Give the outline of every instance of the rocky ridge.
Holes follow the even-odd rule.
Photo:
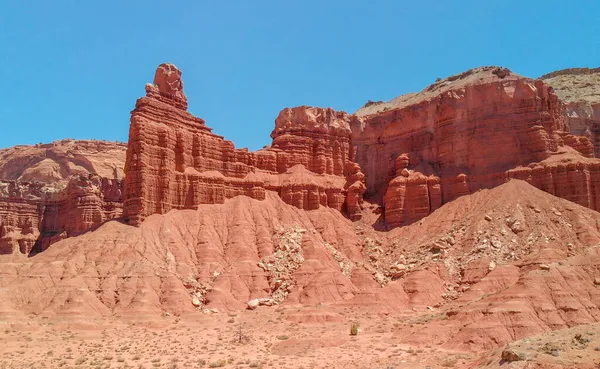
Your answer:
[[[40,182],[50,184],[61,182],[67,182],[71,176],[78,175],[96,174],[102,177],[114,179],[124,179],[124,171],[125,153],[127,147],[126,143],[91,140],[79,140],[65,139],[47,144],[27,145],[22,145],[4,149],[0,149],[0,180],[13,180],[25,182]]]

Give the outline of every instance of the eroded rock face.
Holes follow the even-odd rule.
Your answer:
[[[595,179],[590,170],[594,165],[592,141],[586,137],[569,134],[562,104],[551,88],[539,80],[533,80],[515,75],[508,70],[484,66],[438,82],[420,93],[398,98],[386,103],[364,108],[356,112],[361,122],[353,126],[353,141],[357,149],[356,161],[366,170],[368,193],[384,195],[386,221],[393,226],[420,219],[435,210],[442,204],[480,189],[498,186],[511,178],[521,178],[551,193],[570,198],[577,197],[577,202],[595,209]],[[562,179],[560,175],[544,176],[543,171],[566,172],[555,160],[556,155],[568,158],[571,174]],[[575,196],[567,192],[575,189],[579,191]]]
[[[347,161],[345,170],[346,180],[345,188],[347,191],[345,202],[346,210],[351,220],[357,220],[361,218],[361,213],[363,200],[363,196],[366,191],[365,175],[362,172],[360,166],[356,163]]]
[[[138,224],[151,214],[163,214],[172,209],[196,209],[199,204],[217,204],[235,196],[242,195],[261,200],[265,198],[265,191],[277,191],[285,202],[306,210],[327,206],[340,210],[344,207],[348,190],[357,181],[355,177],[350,185],[344,187],[344,167],[353,157],[349,114],[326,109],[303,106],[284,110],[279,114],[272,134],[273,144],[268,148],[255,152],[235,148],[232,142],[212,133],[203,120],[188,113],[180,70],[170,64],[161,64],[157,70],[154,85],[146,85],[146,96],[139,99],[132,113],[126,163],[124,217],[131,224]],[[350,190],[354,199],[361,190],[359,183]],[[358,199],[349,202],[354,213]],[[300,164],[305,170],[297,168]]]
[[[345,163],[351,160],[353,155],[350,139],[351,131],[349,123],[350,119],[346,112],[337,112],[332,109],[317,108],[301,106],[293,108],[287,108],[281,111],[275,122],[275,128],[271,134],[273,141],[270,150],[277,152],[277,171],[281,173],[296,164],[301,164],[314,173],[325,174],[343,175]]]
[[[43,251],[51,244],[67,237],[79,234],[101,224],[107,220],[120,217],[122,212],[122,181],[117,179],[109,179],[90,174],[86,176],[74,176],[64,188],[38,182],[0,181],[0,254],[13,254],[18,252],[27,255],[36,247],[38,251]]]
[[[79,140],[66,139],[50,143],[33,145],[20,145],[0,150],[0,180],[16,180],[26,182],[39,182],[47,184],[54,184],[59,183],[66,184],[72,176],[79,175],[96,174],[102,177],[120,179],[124,178],[125,151],[127,147],[125,143],[94,140]]]
[[[592,141],[594,150],[594,156],[600,157],[600,68],[571,68],[550,73],[540,77],[545,83],[553,87],[556,94],[565,104],[564,114],[569,124],[569,132],[574,135],[583,136]]]
[[[72,235],[79,234],[109,219],[121,217],[122,211],[122,192],[126,145],[122,143],[91,140],[78,140],[67,139],[46,144],[39,144],[30,146],[22,145],[0,150],[0,254],[20,253],[27,255],[33,250],[40,251],[44,250],[51,244]]]
[[[389,182],[387,190],[384,197],[385,211],[385,218],[387,223],[392,226],[400,225],[420,219],[426,216],[433,211],[441,206],[442,198],[440,183],[440,178],[433,175],[427,176],[421,173],[408,170],[409,158],[408,154],[401,154],[396,160],[396,177]]]
[[[524,180],[537,187],[549,193],[595,210],[600,210],[600,160],[594,159],[586,159],[572,153],[569,154],[565,153],[548,159],[538,163],[533,163],[526,167],[521,167],[510,170],[506,172],[507,177]]]

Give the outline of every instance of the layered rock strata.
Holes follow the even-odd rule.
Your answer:
[[[122,181],[117,179],[109,179],[90,174],[86,176],[74,176],[63,189],[38,182],[0,181],[0,254],[12,254],[18,252],[27,255],[33,251],[43,251],[52,243],[64,238],[82,233],[108,220],[120,217],[122,213]]]
[[[463,195],[502,184],[511,178],[520,178],[552,193],[596,209],[594,167],[600,163],[593,159],[594,152],[591,140],[587,137],[570,134],[568,122],[564,116],[563,105],[552,89],[542,81],[520,77],[505,69],[484,66],[440,81],[418,94],[403,96],[386,103],[368,106],[356,112],[361,121],[353,125],[353,141],[357,148],[357,161],[366,172],[369,193],[383,196],[387,223],[394,226],[422,218],[443,204]],[[556,155],[568,158],[569,165],[550,164]],[[564,166],[570,168],[564,179],[560,174],[548,175],[543,173],[565,172]]]
[[[78,140],[66,139],[46,144],[22,145],[0,150],[0,254],[22,253],[27,255],[33,251],[42,251],[52,243],[69,236],[79,234],[96,226],[109,219],[122,217],[122,194],[126,145],[122,143],[91,140]]]
[[[89,186],[72,176],[97,173],[104,177],[117,179],[123,176],[123,144],[66,140],[50,144],[0,150],[0,174],[9,179],[60,183],[59,206],[48,204],[48,200],[24,200],[18,197],[2,196],[4,223],[10,224],[1,237],[38,240],[36,233],[71,234],[84,231],[107,219],[123,216],[132,224],[138,224],[150,214],[163,214],[172,209],[196,209],[199,204],[214,204],[239,195],[262,200],[268,191],[274,191],[287,203],[308,211],[325,206],[345,212],[352,220],[360,219],[364,193],[383,203],[385,219],[393,227],[420,219],[456,197],[501,184],[512,178],[522,179],[548,192],[598,210],[596,169],[597,141],[594,135],[598,110],[595,89],[580,85],[599,74],[597,70],[566,70],[543,76],[543,81],[520,77],[503,68],[485,67],[472,70],[439,81],[417,94],[404,95],[389,102],[370,103],[353,115],[328,109],[301,106],[282,110],[276,119],[270,146],[256,152],[235,148],[232,142],[214,134],[204,121],[189,113],[180,70],[171,64],[162,64],[156,71],[153,84],[146,85],[146,95],[138,100],[132,113],[126,161],[125,194],[121,197],[122,184],[111,180]],[[19,247],[12,240],[5,250],[31,250],[31,242]],[[35,219],[28,215],[36,212],[41,214]],[[97,191],[90,187],[114,189]],[[574,77],[586,79],[571,83]]]
[[[67,183],[72,176],[79,175],[96,174],[102,177],[121,180],[124,176],[124,167],[126,147],[126,143],[91,140],[81,140],[66,139],[45,144],[27,145],[20,145],[0,150],[0,180],[16,180],[26,182],[40,182],[48,184],[62,182]]]
[[[196,209],[199,204],[223,203],[227,198],[242,195],[261,200],[265,198],[265,191],[277,191],[285,202],[306,210],[315,209],[322,205],[343,210],[348,188],[361,180],[357,174],[360,170],[349,173],[353,182],[344,186],[345,165],[352,162],[354,154],[350,140],[351,133],[348,114],[320,108],[300,107],[283,110],[276,119],[271,147],[255,152],[235,148],[232,142],[211,132],[202,119],[195,117],[188,112],[180,71],[170,63],[158,66],[153,84],[146,85],[146,95],[138,100],[132,113],[126,162],[124,217],[131,224],[138,224],[151,214],[163,214],[173,209]],[[356,213],[360,200],[349,200],[351,212]],[[351,189],[353,199],[361,190],[358,184]],[[300,165],[306,170],[297,169]]]

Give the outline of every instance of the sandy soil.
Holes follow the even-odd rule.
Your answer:
[[[468,367],[477,357],[474,353],[446,350],[430,345],[416,345],[400,344],[394,335],[402,325],[410,325],[415,316],[395,313],[359,311],[355,308],[323,306],[313,308],[291,307],[262,307],[256,310],[233,313],[220,312],[179,317],[167,316],[157,319],[111,320],[66,320],[34,318],[19,322],[0,322],[0,368],[205,368],[209,367],[254,368],[410,368]],[[349,334],[353,322],[358,322],[359,329],[356,337]]]

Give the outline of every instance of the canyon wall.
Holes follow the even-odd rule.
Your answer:
[[[351,142],[350,117],[345,113],[322,108],[300,107],[283,110],[276,119],[272,146],[256,152],[235,148],[232,142],[211,132],[202,119],[193,116],[187,110],[187,99],[183,91],[181,72],[171,64],[163,64],[158,67],[153,84],[146,85],[146,95],[138,100],[132,112],[125,168],[124,218],[131,224],[138,225],[149,215],[166,213],[172,209],[195,209],[201,204],[223,203],[227,199],[239,195],[264,200],[266,191],[276,191],[285,202],[303,209],[314,209],[321,205],[343,210],[349,188],[351,188],[350,210],[356,212],[357,197],[362,199],[360,169],[352,165],[353,154]]]
[[[59,189],[54,186],[38,182],[8,181],[0,181],[0,254],[11,254],[19,252],[26,255],[33,251],[37,252],[45,250],[50,244],[64,238],[82,233],[110,219],[119,218],[122,212],[122,180],[105,178],[90,174],[86,176],[73,176],[64,189]]]
[[[21,145],[0,150],[0,254],[8,254],[17,253],[28,254],[46,249],[50,244],[66,237],[79,234],[99,225],[107,220],[122,217],[122,195],[126,144],[117,142],[65,139],[45,144]]]
[[[357,161],[365,171],[369,195],[383,197],[386,223],[394,226],[420,219],[444,204],[460,196],[500,185],[510,178],[523,179],[549,192],[595,209],[600,209],[596,204],[596,195],[600,190],[597,186],[596,174],[599,161],[595,159],[592,141],[588,137],[569,134],[569,121],[564,116],[564,106],[550,87],[540,80],[534,80],[518,76],[505,69],[494,67],[482,67],[437,82],[420,93],[400,97],[387,103],[372,104],[356,112],[359,120],[353,124],[353,141],[356,146]]]

